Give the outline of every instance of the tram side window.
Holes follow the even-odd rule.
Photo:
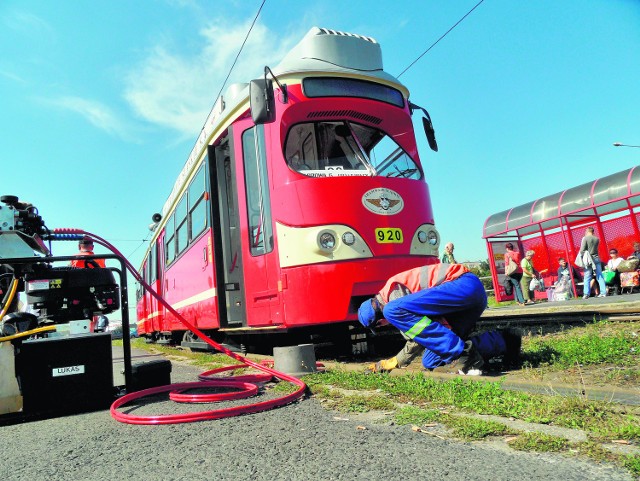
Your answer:
[[[249,224],[249,242],[251,254],[255,256],[264,254],[272,251],[273,247],[272,219],[270,209],[270,203],[269,184],[267,174],[267,161],[264,138],[264,127],[260,125],[244,132],[242,136],[247,204]]]
[[[149,266],[148,259],[143,262],[142,268],[141,266],[140,272],[142,275],[142,280],[148,283],[148,264]],[[138,301],[143,297],[144,289],[140,283],[136,283],[136,297]]]
[[[155,243],[151,248],[149,252],[148,261],[149,272],[148,277],[148,282],[150,283],[154,282],[157,278],[157,246]]]
[[[169,264],[176,258],[175,226],[174,223],[174,218],[175,214],[172,214],[167,223],[165,229],[165,247],[166,264]]]
[[[179,255],[188,246],[188,237],[187,210],[187,196],[183,195],[176,208],[175,214],[176,232],[176,250]]]
[[[192,242],[207,226],[207,205],[205,197],[206,187],[205,165],[203,164],[195,176],[190,185],[188,190],[189,204],[189,217],[190,233],[189,238]]]
[[[348,121],[332,121],[297,124],[289,130],[285,144],[285,157],[290,168],[304,175],[312,177],[361,176],[378,176],[420,179],[422,174],[415,161],[389,136],[384,132],[375,128],[358,124]]]

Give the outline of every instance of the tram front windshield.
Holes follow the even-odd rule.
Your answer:
[[[378,176],[417,179],[422,177],[421,171],[411,157],[389,136],[381,130],[348,121],[329,121],[296,124],[289,132],[285,146],[285,156],[289,167],[301,174],[312,177],[361,176]]]

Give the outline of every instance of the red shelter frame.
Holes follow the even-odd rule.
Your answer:
[[[564,257],[572,266],[580,248],[580,243],[586,228],[592,226],[600,239],[599,252],[601,260],[608,259],[609,248],[616,248],[621,256],[626,257],[634,253],[633,243],[640,240],[640,165],[533,201],[489,216],[484,223],[483,237],[486,241],[496,300],[500,302],[513,299],[513,295],[507,296],[503,287],[505,243],[512,242],[521,253],[531,250],[535,251],[534,266],[539,271],[545,271],[543,277],[547,286],[556,280],[559,258]],[[574,295],[577,295],[576,285],[581,279],[573,279]]]

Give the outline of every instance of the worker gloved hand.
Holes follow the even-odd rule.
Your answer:
[[[374,373],[390,372],[394,369],[398,368],[398,362],[396,357],[392,357],[392,358],[384,360],[379,361],[368,366],[367,371]]]

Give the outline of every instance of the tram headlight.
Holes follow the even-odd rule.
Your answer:
[[[343,241],[345,245],[352,246],[355,242],[356,239],[354,234],[352,232],[348,231],[342,235],[342,241]]]
[[[336,246],[336,237],[334,232],[326,230],[322,231],[318,234],[318,245],[322,251],[329,252],[333,251]]]
[[[420,243],[426,243],[428,239],[427,233],[426,232],[421,230],[420,232],[419,230],[417,237]]]
[[[429,244],[434,245],[438,244],[438,236],[436,232],[434,231],[429,231],[429,233],[427,235]]]

